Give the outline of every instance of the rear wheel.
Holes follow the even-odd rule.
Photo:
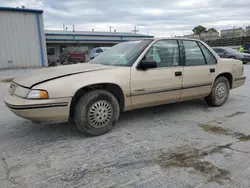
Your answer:
[[[118,119],[120,111],[120,109],[119,104],[117,100],[110,92],[103,90],[94,90],[89,92],[82,96],[76,105],[74,115],[74,121],[78,129],[82,132],[86,134],[91,136],[95,136],[103,134],[109,132],[113,127]]]
[[[219,107],[217,106],[222,106],[227,100],[229,96],[230,90],[230,85],[228,79],[222,76],[222,77],[217,78],[215,82],[214,83],[212,90],[209,96],[205,97],[205,99],[206,103],[210,106]]]

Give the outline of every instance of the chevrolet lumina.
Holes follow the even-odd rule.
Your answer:
[[[43,69],[21,77],[15,78],[11,84],[9,89],[4,96],[4,100],[9,109],[17,115],[32,120],[73,120],[79,130],[89,135],[98,135],[106,133],[112,129],[118,119],[121,112],[139,108],[189,100],[203,97],[208,105],[216,107],[223,105],[227,101],[231,89],[244,85],[245,80],[243,63],[235,59],[225,59],[221,58],[204,42],[197,40],[175,38],[155,38],[153,39],[144,39],[136,41],[131,41],[117,44],[104,53],[87,63],[48,68]]]

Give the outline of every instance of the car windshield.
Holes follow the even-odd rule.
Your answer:
[[[105,65],[122,66],[132,66],[132,65],[142,52],[153,40],[151,39],[143,39],[145,40],[132,41],[120,43],[110,48],[104,53],[100,55],[94,59],[89,62],[90,63],[101,64]]]

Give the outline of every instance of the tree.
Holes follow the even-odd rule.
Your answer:
[[[210,28],[206,31],[209,32],[217,32],[218,34],[218,31],[214,28]]]
[[[196,26],[192,31],[195,33],[193,34],[199,35],[200,38],[201,33],[205,33],[206,32],[206,28],[204,26],[198,25],[200,26]]]

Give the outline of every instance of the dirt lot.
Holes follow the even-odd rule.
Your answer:
[[[245,65],[245,73],[249,77],[244,87],[233,90],[227,103],[219,108],[212,108],[207,106],[202,99],[133,111],[122,114],[117,125],[110,133],[97,137],[85,137],[73,126],[66,123],[55,122],[47,123],[35,123],[18,117],[13,114],[5,107],[4,102],[0,98],[0,187],[16,187],[43,188],[47,187],[74,188],[84,187],[91,188],[99,187],[103,188],[108,187],[133,187],[150,188],[161,187],[176,188],[231,187],[250,187],[250,65]],[[0,83],[0,91],[2,96],[3,91],[8,88],[9,83]]]

